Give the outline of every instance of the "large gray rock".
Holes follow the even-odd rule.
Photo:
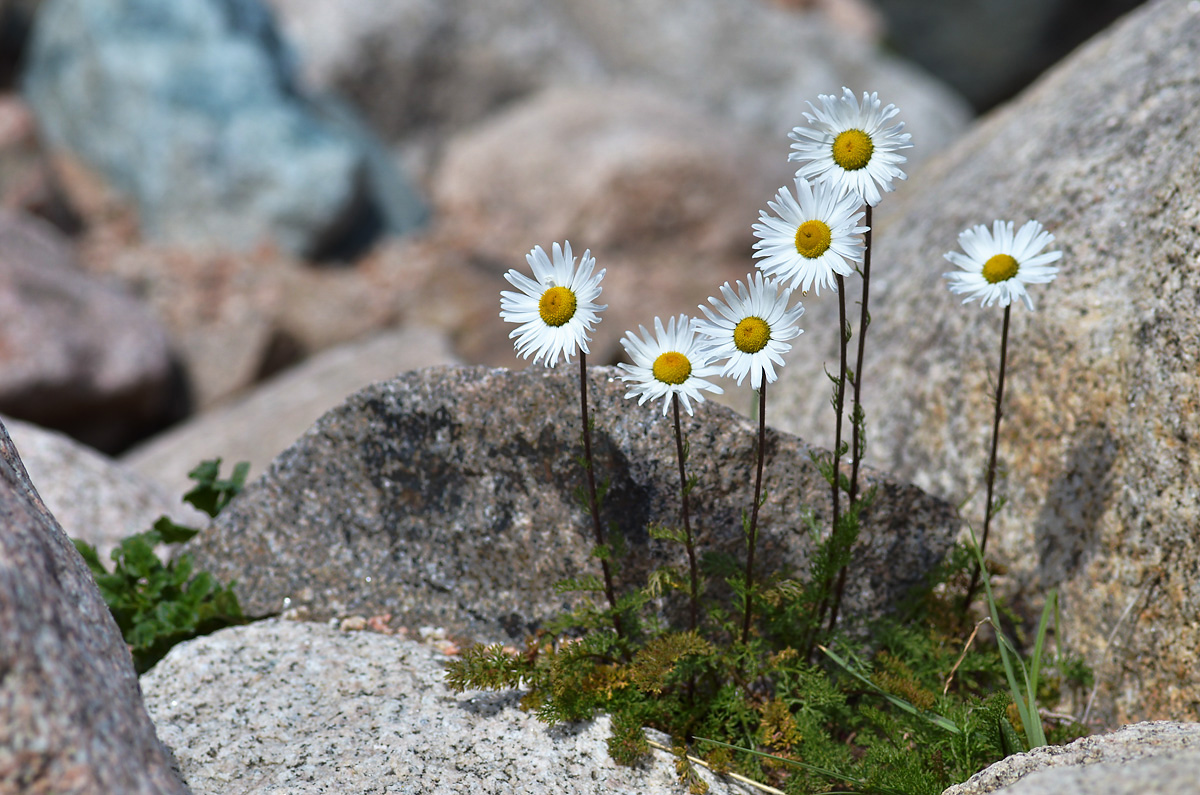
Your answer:
[[[187,788],[179,780],[145,710],[129,652],[86,567],[34,489],[6,430],[0,425],[0,672],[0,791],[28,793],[76,793],[82,795],[187,793]]]
[[[5,319],[0,329],[0,410],[45,426],[64,430],[96,447],[111,449],[122,447],[168,416],[171,397],[171,359],[164,327],[133,297],[81,272],[67,241],[49,225],[31,217],[0,211],[0,315]]]
[[[967,782],[947,788],[942,795],[986,795],[991,792],[1006,795],[1052,795],[1056,793],[1087,793],[1091,795],[1190,795],[1200,790],[1200,724],[1161,721],[1129,725],[1111,733],[1085,737],[1064,746],[1047,746],[1011,756],[974,775]]]
[[[562,578],[596,573],[590,519],[573,496],[580,483],[577,374],[532,369],[520,372],[480,368],[430,368],[365,388],[325,416],[219,516],[211,529],[188,544],[198,567],[225,581],[236,579],[242,608],[250,615],[280,611],[286,601],[319,617],[392,613],[407,625],[433,624],[483,639],[520,638],[567,604],[552,586]],[[647,538],[648,523],[678,524],[678,475],[672,427],[659,410],[622,399],[626,389],[612,368],[592,368],[589,379],[596,429],[593,445],[598,478],[609,483],[602,514],[625,534],[631,550],[622,564],[622,584],[643,584],[650,568],[679,561],[682,551]],[[956,512],[947,504],[872,471],[868,479],[879,487],[878,499],[867,512],[846,599],[848,615],[878,614],[894,603],[941,559],[957,529]],[[743,556],[742,514],[751,501],[756,428],[724,407],[707,405],[684,424],[693,452],[689,470],[699,478],[692,500],[693,526],[702,548]],[[772,432],[767,436],[767,503],[762,507],[760,554],[765,566],[800,573],[813,542],[802,521],[806,509],[827,523],[829,489],[809,458],[810,448],[798,438]]]
[[[137,203],[144,234],[155,239],[187,243],[218,241],[227,246],[247,247],[270,240],[301,256],[323,256],[361,242],[368,221],[378,226],[389,213],[393,223],[415,225],[423,212],[409,194],[409,212],[384,210],[385,197],[372,183],[372,171],[390,166],[371,156],[358,137],[303,97],[296,82],[294,59],[280,42],[268,10],[257,0],[180,0],[166,4],[128,0],[49,0],[39,9],[24,86],[50,144],[76,152]]]
[[[358,103],[377,126],[393,139],[457,129],[477,121],[516,98],[555,84],[592,85],[618,79],[643,81],[680,101],[696,103],[724,121],[779,138],[800,121],[805,101],[847,85],[860,90],[876,90],[903,109],[913,135],[936,151],[960,134],[970,113],[960,97],[910,64],[887,54],[878,45],[831,25],[823,15],[797,13],[760,0],[617,0],[601,3],[579,0],[384,0],[344,10],[316,0],[269,0],[279,13],[283,30],[297,43],[317,84],[336,88]]]
[[[197,795],[310,794],[337,792],[384,792],[408,795],[455,795],[465,792],[586,795],[674,795],[680,792],[671,755],[656,750],[646,765],[635,768],[617,766],[608,755],[609,718],[551,729],[517,706],[517,693],[450,692],[441,681],[446,658],[430,646],[370,632],[345,633],[320,624],[270,621],[225,630],[178,645],[141,680],[148,706],[166,743],[177,755],[183,776]],[[704,774],[716,795],[751,791]]]
[[[108,563],[112,549],[125,537],[147,531],[160,516],[167,515],[177,522],[195,527],[206,526],[209,517],[180,499],[195,483],[184,480],[181,488],[172,493],[155,479],[141,474],[61,434],[6,417],[4,422],[39,494],[68,537],[82,539],[96,547],[101,560]]]
[[[993,522],[989,551],[1007,563],[1015,586],[1035,617],[1040,596],[1057,585],[1063,598],[1060,639],[1096,667],[1098,687],[1092,714],[1105,724],[1193,714],[1200,697],[1200,583],[1194,575],[1200,563],[1200,461],[1197,439],[1200,259],[1196,220],[1200,215],[1200,163],[1193,143],[1200,135],[1200,8],[1195,3],[1152,2],[1074,54],[1013,103],[992,115],[899,193],[876,237],[864,386],[870,446],[867,460],[957,503],[971,497],[964,511],[980,529],[1002,311],[961,305],[940,274],[952,268],[942,257],[965,227],[998,219],[1043,221],[1064,253],[1057,281],[1031,290],[1038,311],[1013,308],[1001,435],[999,491],[1010,499]],[[822,362],[836,362],[836,300],[808,301],[806,346],[798,346],[776,392],[780,426],[821,443],[829,438],[829,407],[810,379]]]
[[[260,384],[241,398],[196,416],[148,440],[123,454],[122,462],[145,477],[162,485],[168,492],[182,494],[191,487],[186,474],[201,461],[220,457],[228,467],[245,460],[255,476],[263,472],[275,457],[297,440],[322,414],[340,404],[348,395],[374,382],[391,378],[400,372],[430,366],[456,363],[444,335],[420,329],[396,329],[322,352]]]

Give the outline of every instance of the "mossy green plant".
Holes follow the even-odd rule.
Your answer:
[[[1026,731],[1022,716],[1012,715],[1005,661],[995,641],[966,643],[972,625],[963,621],[959,599],[975,558],[961,546],[923,588],[899,610],[872,623],[867,632],[851,637],[831,632],[811,607],[834,585],[827,576],[768,586],[749,644],[740,643],[742,611],[727,609],[711,598],[703,600],[703,620],[695,632],[660,627],[655,608],[662,603],[645,591],[625,601],[625,638],[617,638],[603,609],[588,603],[518,649],[494,645],[473,647],[449,665],[446,682],[453,689],[524,689],[521,705],[549,724],[585,720],[602,713],[612,716],[611,753],[617,761],[633,765],[648,753],[642,727],[661,729],[698,758],[787,792],[827,791],[831,788],[873,792],[936,793],[1015,751],[1046,742],[1064,742],[1086,733],[1077,723],[1037,724],[1045,739]],[[1041,661],[1041,673],[1063,687],[1083,687],[1086,674],[1076,660],[1053,657],[1046,651]],[[825,652],[813,660],[789,642],[816,636]]]

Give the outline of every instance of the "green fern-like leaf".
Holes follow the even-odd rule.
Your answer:
[[[524,656],[508,651],[500,644],[482,645],[478,644],[467,649],[447,665],[444,682],[452,691],[461,692],[471,689],[488,690],[514,689],[521,686],[522,681],[530,677],[531,669]]]
[[[696,631],[689,632],[664,634],[652,640],[636,654],[629,670],[629,679],[632,685],[640,691],[657,695],[667,686],[669,677],[681,659],[693,655],[708,655],[714,653],[713,645],[701,638]]]

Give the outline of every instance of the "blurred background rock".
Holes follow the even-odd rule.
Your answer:
[[[172,425],[245,397],[252,388],[319,352],[410,328],[437,337],[438,359],[518,367],[496,307],[503,276],[532,246],[569,238],[606,267],[607,322],[597,331],[593,361],[615,363],[623,329],[696,306],[719,284],[752,270],[750,225],[769,196],[790,178],[786,135],[815,96],[847,85],[897,104],[918,145],[910,153],[911,174],[959,138],[972,120],[1134,4],[1129,0],[959,3],[906,0],[368,0],[335,4],[309,0],[0,0],[0,300],[6,308],[0,336],[0,411],[57,429],[114,454]]]

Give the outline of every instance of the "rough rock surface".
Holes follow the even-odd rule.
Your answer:
[[[257,0],[180,0],[166,4],[148,4],[131,0],[50,0],[39,9],[24,85],[46,138],[53,146],[75,151],[138,205],[143,230],[150,238],[187,243],[220,239],[225,245],[247,247],[270,239],[291,252],[313,257],[335,253],[366,233],[360,225],[383,218],[380,192],[373,189],[367,150],[332,117],[301,96],[292,55],[281,43],[267,8]],[[412,206],[407,221],[415,226],[423,210]]]
[[[371,383],[393,377],[400,372],[430,366],[456,363],[444,336],[418,329],[399,329],[377,334],[373,338],[327,350],[264,382],[242,398],[199,415],[152,438],[122,455],[122,462],[164,486],[169,493],[184,493],[192,484],[185,475],[200,461],[220,457],[228,467],[240,461],[249,461],[254,477],[263,472],[275,457],[299,438],[322,414],[338,405],[350,394]]]
[[[1193,750],[1140,757],[1134,760],[1077,767],[1057,768],[1033,773],[1010,786],[998,791],[1004,795],[1059,795],[1064,792],[1083,793],[1090,795],[1194,795],[1197,791],[1197,777],[1200,772],[1200,750]]]
[[[984,795],[995,792],[1005,795],[1047,795],[1051,793],[1077,792],[1092,795],[1186,795],[1197,791],[1197,773],[1200,769],[1200,724],[1161,721],[1129,725],[1108,734],[1085,737],[1064,746],[1050,746],[1011,756],[978,773],[966,782],[948,788],[942,795]]]
[[[1053,232],[1064,255],[1057,281],[1031,289],[1038,311],[1013,308],[999,453],[1002,475],[997,490],[1010,498],[993,525],[989,550],[1007,563],[1020,590],[1033,601],[1051,587],[1061,588],[1064,624],[1061,639],[1095,666],[1099,687],[1093,712],[1105,726],[1141,719],[1193,716],[1200,704],[1200,580],[1195,575],[1200,562],[1200,457],[1197,439],[1200,393],[1199,269],[1200,249],[1200,164],[1193,143],[1200,135],[1200,3],[1150,2],[1070,57],[1012,103],[987,118],[900,194],[876,236],[864,386],[870,446],[867,461],[958,503],[973,495],[964,512],[980,528],[1002,310],[960,305],[940,275],[952,267],[941,254],[956,247],[957,234],[972,224],[1037,218]],[[777,389],[779,426],[822,444],[829,438],[829,407],[809,376],[823,362],[836,362],[836,302],[822,297],[805,316],[807,332]]]
[[[165,330],[133,297],[81,272],[67,241],[44,221],[0,210],[0,317],[5,318],[0,330],[0,410],[45,426],[64,430],[97,447],[112,449],[124,445],[164,419],[169,405],[171,362]]]
[[[132,662],[121,636],[86,567],[34,489],[6,430],[0,425],[0,672],[0,792],[157,795],[188,792],[171,768],[170,757],[159,742],[143,704]]]
[[[449,795],[466,792],[589,795],[675,795],[681,791],[669,753],[655,752],[648,764],[637,768],[619,767],[607,756],[608,719],[550,728],[516,707],[516,694],[472,692],[454,694],[441,683],[445,657],[428,645],[370,632],[347,633],[315,623],[269,621],[226,630],[179,645],[141,679],[147,703],[165,742],[177,755],[183,776],[197,795],[244,795],[283,792],[296,795],[337,792]],[[708,776],[714,794],[749,792]]]
[[[199,569],[208,569],[222,581],[237,580],[240,603],[249,615],[280,611],[287,601],[319,618],[340,615],[394,613],[405,625],[431,624],[481,639],[522,638],[535,626],[561,611],[568,598],[554,593],[554,582],[595,572],[589,519],[573,496],[582,479],[578,463],[578,375],[535,369],[518,372],[477,368],[429,368],[366,388],[323,417],[217,518],[211,529],[187,544]],[[647,538],[648,522],[678,523],[678,472],[671,424],[658,409],[622,399],[626,389],[612,368],[591,368],[589,393],[597,429],[593,443],[598,478],[610,482],[601,515],[617,524],[631,548],[623,566],[625,582],[643,584],[650,567],[677,560],[683,552]],[[958,527],[953,507],[872,471],[868,479],[880,487],[876,502],[866,514],[853,577],[848,578],[846,614],[876,614],[893,604],[941,558]],[[742,556],[741,516],[751,500],[756,428],[723,407],[706,405],[683,425],[693,452],[689,471],[699,479],[692,500],[693,528],[700,546]],[[767,567],[799,568],[812,544],[802,516],[810,507],[819,522],[827,522],[828,490],[801,439],[772,432],[767,437],[767,500],[760,514],[760,558]]]
[[[101,560],[108,564],[110,552],[123,537],[147,531],[160,516],[168,515],[178,522],[194,527],[202,527],[208,524],[208,516],[181,501],[181,496],[195,483],[189,482],[173,494],[157,481],[94,451],[61,434],[10,418],[3,420],[37,491],[66,534],[96,546]]]

